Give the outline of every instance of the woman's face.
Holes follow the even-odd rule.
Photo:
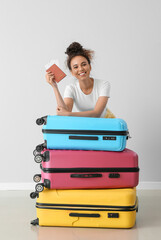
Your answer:
[[[70,64],[71,64],[71,72],[74,77],[75,77],[79,80],[84,80],[89,78],[91,69],[91,65],[90,65],[85,57],[81,56],[75,56],[77,57],[73,57]]]

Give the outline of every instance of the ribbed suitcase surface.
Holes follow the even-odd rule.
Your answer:
[[[90,227],[113,228],[129,228],[133,227],[135,223],[137,206],[136,189],[134,188],[125,188],[123,189],[112,189],[78,190],[50,190],[46,189],[40,193],[36,203],[37,213],[37,219],[32,222],[33,224],[36,223],[42,226],[57,226],[80,227]]]
[[[133,150],[126,149],[121,152],[96,151],[68,150],[46,150],[41,153],[35,157],[40,157],[42,160],[42,169],[41,174],[42,182],[47,185],[44,186],[53,189],[66,189],[101,188],[116,188],[133,187],[137,186],[139,178],[138,156]]]
[[[43,146],[49,149],[60,149],[83,150],[92,150],[113,151],[122,151],[126,146],[126,142],[128,134],[127,124],[124,120],[117,118],[90,118],[86,117],[52,116],[47,116],[37,120],[37,124],[44,124],[42,129],[45,142]]]

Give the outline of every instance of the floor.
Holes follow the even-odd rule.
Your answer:
[[[161,239],[161,190],[137,190],[137,194],[139,198],[139,210],[137,214],[136,223],[135,227],[131,229],[107,229],[85,228],[75,228],[53,227],[45,227],[31,226],[30,221],[36,218],[35,200],[29,198],[30,191],[0,191],[0,234],[3,240],[50,240],[54,239],[65,240],[103,240],[107,239],[112,240],[118,239],[129,240],[144,240]]]

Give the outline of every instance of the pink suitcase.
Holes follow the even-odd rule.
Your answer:
[[[129,188],[137,186],[139,178],[138,155],[134,151],[127,149],[121,152],[95,151],[69,150],[49,150],[47,149],[41,153],[35,156],[35,161],[40,163],[41,169],[41,175],[37,174],[34,177],[34,181],[39,182],[42,178],[42,183],[38,183],[36,186],[36,192],[42,192],[44,187],[52,189],[75,189],[98,188]]]

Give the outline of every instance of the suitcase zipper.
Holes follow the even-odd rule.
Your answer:
[[[43,209],[60,210],[68,210],[91,211],[135,211],[137,208],[137,204],[136,204],[132,206],[116,206],[92,205],[87,205],[69,204],[58,204],[36,203],[36,208]]]
[[[71,134],[88,135],[111,135],[124,136],[128,136],[129,134],[129,132],[127,131],[111,131],[101,130],[103,131],[99,130],[98,131],[96,130],[74,130],[58,129],[42,129],[43,134],[44,133],[51,134]]]
[[[68,173],[75,172],[79,173],[86,172],[138,172],[139,170],[139,168],[138,167],[132,168],[43,168],[41,164],[40,166],[41,168],[44,173]]]

